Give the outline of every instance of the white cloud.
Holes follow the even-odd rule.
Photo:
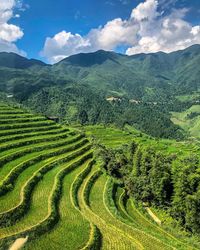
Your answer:
[[[90,46],[91,46],[89,40],[85,39],[78,34],[74,35],[69,32],[63,31],[54,36],[53,38],[47,38],[45,44],[44,51],[43,49],[42,55],[47,57],[49,58],[51,62],[55,62],[61,60],[67,56],[65,55],[69,55],[83,51],[87,51]]]
[[[100,49],[111,50],[118,46],[123,44],[125,45],[129,45],[133,44],[136,40],[136,35],[138,30],[138,26],[137,25],[133,25],[131,21],[129,19],[128,21],[124,20],[124,21],[120,18],[118,18],[108,22],[104,27],[100,27],[99,29],[95,29],[90,32],[87,36],[87,39],[92,42],[90,43],[93,45],[94,49]]]
[[[142,21],[146,19],[151,20],[156,18],[159,14],[157,11],[158,5],[158,1],[156,0],[148,0],[143,3],[140,3],[136,8],[132,10],[131,18],[136,20],[138,21]]]
[[[200,25],[193,26],[193,25],[185,20],[185,15],[189,10],[184,8],[182,9],[172,9],[170,14],[165,14],[160,5],[162,4],[166,6],[166,0],[146,0],[141,3],[135,8],[132,11],[130,17],[126,20],[122,20],[121,18],[117,18],[108,22],[103,26],[91,30],[87,35],[83,36],[64,31],[57,34],[53,37],[49,37],[46,39],[42,55],[48,59],[52,63],[56,62],[70,55],[82,52],[91,52],[99,49],[110,50],[114,50],[119,46],[124,46],[128,47],[126,54],[130,55],[138,53],[146,53],[162,51],[169,52],[181,49],[196,43],[200,43]]]
[[[91,30],[87,35],[83,37],[78,34],[74,34],[74,35],[70,32],[63,31],[57,34],[53,38],[48,37],[45,42],[45,45],[41,55],[48,58],[49,62],[53,63],[58,61],[68,56],[78,53],[95,51],[99,49],[110,50],[120,45],[125,44],[130,46],[132,44],[136,41],[137,25],[132,25],[132,21],[124,21],[119,18],[111,21],[107,23],[104,27],[100,27],[96,29]]]
[[[24,34],[20,27],[17,26],[12,24],[8,23],[13,17],[18,17],[20,16],[18,14],[14,15],[14,10],[16,7],[20,2],[21,1],[13,0],[0,0],[1,1],[0,6],[0,51],[13,52],[21,54],[25,55],[24,54],[24,52],[19,50],[14,43],[18,40],[22,38]]]

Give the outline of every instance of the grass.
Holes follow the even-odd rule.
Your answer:
[[[80,206],[81,210],[84,215],[89,220],[98,227],[102,235],[102,249],[137,249],[137,247],[132,243],[130,239],[126,237],[122,231],[108,224],[96,210],[95,213],[92,209],[92,202],[98,203],[97,204],[101,210],[102,205],[102,201],[98,199],[98,194],[102,192],[95,193],[94,197],[92,196],[93,192],[91,190],[90,199],[90,206],[88,203],[85,199],[84,191],[87,190],[87,192],[90,192],[89,188],[92,177],[98,170],[95,170],[99,168],[94,168],[93,170],[84,181],[79,193]],[[93,186],[92,189],[93,191]]]
[[[200,110],[200,105],[193,105],[188,109],[182,112],[172,112],[172,116],[171,121],[172,119],[173,123],[178,125],[184,130],[192,137],[196,138],[200,138]],[[195,113],[199,114],[193,118],[188,117],[188,116],[193,113]]]
[[[45,249],[48,244],[49,246],[48,249],[79,249],[83,247],[86,243],[88,239],[90,229],[89,222],[82,216],[80,212],[75,209],[71,201],[70,193],[70,189],[73,181],[76,176],[80,171],[88,162],[80,166],[64,178],[63,182],[63,186],[64,194],[61,199],[59,206],[60,215],[60,219],[58,223],[52,231],[42,237],[40,237],[29,244],[26,245],[25,249]],[[53,243],[50,246],[49,243],[49,242]],[[66,236],[67,233],[67,238]]]
[[[21,189],[26,186],[27,179],[31,179],[32,178],[28,178],[31,176],[42,168],[46,167],[45,166],[57,161],[61,158],[61,159],[69,155],[71,153],[70,151],[66,153],[62,153],[39,162],[36,164],[31,166],[31,167],[24,170],[17,180],[17,182],[13,190],[1,198],[0,209],[0,211],[3,211],[11,209],[12,208],[7,208],[14,204],[17,204],[19,202],[20,198]],[[70,145],[69,149],[69,151],[71,147],[76,145],[78,143]],[[66,148],[66,147],[67,146],[63,147]],[[14,205],[15,208],[16,205]]]
[[[179,141],[164,139],[156,139],[144,134],[129,126],[128,126],[123,130],[118,129],[114,127],[105,127],[101,125],[95,125],[93,126],[85,126],[83,129],[90,138],[95,138],[95,143],[102,144],[109,148],[117,149],[123,146],[126,147],[133,141],[137,143],[143,147],[151,147],[158,151],[163,152],[166,154],[175,154],[181,156],[179,157],[188,155],[192,153],[200,155],[200,150],[199,146],[196,142],[190,141]]]
[[[51,197],[54,187],[55,181],[55,177],[62,171],[70,165],[75,161],[77,161],[77,159],[76,158],[66,163],[57,166],[50,171],[49,171],[44,175],[42,179],[34,189],[33,196],[32,194],[31,200],[31,204],[28,212],[20,221],[9,227],[1,228],[0,231],[1,238],[15,234],[19,233],[20,232],[28,230],[30,227],[34,227],[36,225],[40,223],[48,216],[49,210],[49,197]],[[79,156],[78,159],[82,158],[84,156]]]

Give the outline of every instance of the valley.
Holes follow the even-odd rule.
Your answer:
[[[199,60],[200,46],[194,45],[184,50],[167,54],[161,53],[127,56],[102,50],[92,53],[83,53],[69,57],[54,65],[49,65],[39,61],[22,57],[13,53],[0,53],[0,227],[0,249],[17,249],[38,250],[49,249],[120,249],[186,249],[200,249],[199,235],[200,231],[199,213],[200,199],[199,186],[200,174],[199,170],[200,162],[200,118],[199,71],[196,62],[191,70],[190,64]]]

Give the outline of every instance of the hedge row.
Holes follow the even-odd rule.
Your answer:
[[[26,113],[24,111],[20,110],[14,110],[16,109],[12,110],[10,109],[8,110],[4,110],[0,111],[0,114],[21,114]]]
[[[21,123],[17,124],[1,125],[0,126],[0,130],[5,130],[14,129],[21,128],[19,129],[27,128],[31,127],[31,128],[43,126],[49,126],[56,123],[52,122],[54,121],[50,121],[46,120],[41,122],[40,121],[38,122],[34,122],[19,124]]]
[[[52,132],[52,130],[44,132],[38,132],[34,133],[22,134],[11,136],[0,137],[0,143],[8,142],[9,140],[9,142],[15,140],[29,138],[34,136],[37,137],[35,136],[51,135],[67,132],[71,131],[68,129],[58,129],[59,127],[54,131],[54,129]]]
[[[59,147],[65,145],[65,143],[68,143],[72,141],[73,142],[84,137],[84,136],[85,135],[81,134],[77,136],[76,137],[69,140],[64,141],[60,142],[56,142],[51,144],[46,144],[33,147],[29,147],[22,150],[17,151],[11,154],[5,155],[5,156],[0,158],[0,165],[1,167],[5,164],[16,159],[20,157],[22,157],[26,154],[27,154],[31,153],[45,150]],[[74,139],[75,141],[73,141]]]
[[[12,236],[7,237],[1,240],[0,245],[0,249],[7,249],[11,243],[13,241],[17,239],[17,238],[29,236],[29,240],[33,240],[33,239],[37,238],[43,234],[49,232],[56,224],[59,220],[59,202],[62,195],[62,182],[65,176],[76,168],[82,164],[87,160],[93,157],[93,153],[89,153],[76,162],[67,167],[58,174],[56,180],[56,184],[53,191],[50,202],[51,206],[50,207],[50,211],[51,209],[49,216],[42,222],[25,231]],[[83,152],[81,153],[80,151],[80,155],[84,153]]]
[[[86,177],[90,172],[95,162],[94,160],[93,160],[89,162],[87,166],[76,178],[72,186],[72,194],[73,202],[75,207],[80,210],[78,199],[78,191],[83,182]]]
[[[3,145],[1,145],[0,152],[1,152],[14,148],[18,148],[23,146],[35,144],[45,142],[54,141],[56,138],[56,140],[60,139],[64,139],[64,138],[68,137],[69,134],[68,133],[64,133],[64,134],[57,135],[49,137],[48,135],[48,137],[44,135],[44,137],[42,136],[39,138],[34,138],[34,137],[29,140],[22,140],[15,142],[10,143]]]
[[[9,114],[11,115],[1,114],[0,112],[0,119],[3,120],[11,119],[20,118],[28,118],[35,117],[35,115],[29,113],[17,114]]]
[[[48,120],[44,117],[40,117],[34,116],[33,117],[27,118],[20,118],[22,117],[7,119],[1,119],[1,116],[0,119],[0,124],[5,124],[20,123],[34,122],[41,121],[46,121]]]
[[[1,132],[0,133],[0,137],[5,136],[7,136],[17,134],[23,134],[27,132],[28,132],[32,133],[30,132],[44,131],[48,131],[56,129],[60,129],[61,127],[61,126],[57,124],[53,124],[50,126],[44,126],[31,128],[17,129],[9,130],[5,130]]]
[[[52,151],[47,153],[41,154],[32,159],[29,159],[25,162],[24,162],[17,166],[19,167],[13,169],[7,177],[3,181],[0,185],[0,196],[5,195],[5,194],[13,189],[14,182],[15,182],[17,178],[24,170],[32,165],[37,163],[48,158],[63,154],[74,150],[84,145],[88,142],[88,139],[85,138],[81,141],[72,146],[69,145],[80,140],[81,137],[79,136],[75,137],[70,140],[59,143],[58,141],[57,145],[60,145],[58,146],[65,145],[68,141],[68,144],[69,146],[65,148],[65,147],[57,151]],[[55,148],[55,144],[47,145],[52,147],[50,148]]]

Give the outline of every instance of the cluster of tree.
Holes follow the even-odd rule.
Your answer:
[[[187,157],[183,159],[178,159],[176,155],[167,156],[161,153],[157,153],[154,149],[146,147],[138,146],[134,143],[131,144],[129,155],[122,150],[116,150],[106,149],[105,147],[101,147],[100,154],[104,162],[104,169],[112,176],[119,179],[125,187],[129,195],[134,197],[138,201],[144,202],[148,204],[153,204],[158,207],[163,208],[167,208],[175,219],[180,222],[180,224],[193,233],[200,233],[200,220],[199,216],[200,212],[200,162],[198,158],[193,156]]]
[[[165,102],[155,105],[147,102],[143,102],[139,104],[130,103],[128,98],[124,98],[119,102],[113,102],[111,103],[106,100],[104,92],[100,93],[86,85],[79,85],[73,84],[70,86],[63,88],[57,86],[53,87],[44,88],[38,92],[33,94],[23,103],[35,111],[50,116],[55,116],[59,117],[60,121],[64,123],[80,123],[81,125],[92,124],[90,125],[99,124],[114,124],[122,129],[127,124],[131,125],[144,132],[152,136],[157,137],[181,139],[184,137],[183,132],[177,125],[174,125],[170,118],[169,110],[171,107],[170,103],[167,107]]]

